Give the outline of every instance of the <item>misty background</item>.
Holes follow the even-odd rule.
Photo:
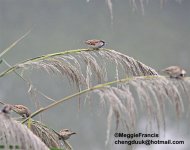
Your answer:
[[[30,29],[33,31],[21,42],[3,57],[7,62],[13,65],[27,59],[45,54],[58,52],[73,49],[86,48],[84,41],[88,39],[101,39],[107,42],[106,48],[113,49],[132,57],[159,71],[164,68],[173,65],[178,65],[186,69],[189,77],[190,71],[189,59],[190,55],[190,0],[184,0],[180,3],[173,0],[167,0],[162,7],[159,0],[150,0],[147,4],[144,0],[144,15],[137,0],[137,9],[135,10],[128,0],[113,0],[113,20],[111,20],[110,11],[106,1],[102,0],[91,0],[88,2],[85,0],[47,0],[0,0],[0,50],[2,51],[6,48]],[[78,133],[69,140],[74,149],[81,150],[97,150],[104,149],[107,125],[106,123],[107,111],[100,106],[98,101],[91,104],[82,102],[80,110],[78,108],[78,103],[77,99],[73,99],[43,113],[42,121],[48,126],[58,131],[62,128],[69,128]],[[47,74],[38,70],[34,70],[27,73],[27,78],[31,80],[36,87],[44,93],[53,98],[58,99],[71,94],[77,92],[76,87],[69,85],[67,80],[57,76]],[[12,73],[0,79],[0,98],[5,99],[6,103],[22,104],[27,106],[34,111],[35,107],[31,97],[27,94],[28,88],[25,82],[13,73]],[[190,146],[187,120],[190,119],[185,116],[180,120],[170,117],[174,114],[169,114],[166,126],[166,133],[164,138],[174,140],[185,140],[185,145],[167,145],[137,146],[137,149],[166,149],[170,148],[174,149],[186,149]],[[147,131],[142,127],[144,122],[139,113],[139,120],[138,131],[145,132]],[[115,145],[110,143],[109,149],[116,149],[121,150],[125,149],[126,145]],[[51,102],[39,96],[37,97],[43,107]],[[1,63],[0,68],[1,72],[9,67]],[[110,138],[113,138],[114,130],[112,130]]]

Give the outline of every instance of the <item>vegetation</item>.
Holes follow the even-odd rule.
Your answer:
[[[0,54],[0,64],[5,63],[9,68],[1,73],[0,74],[0,79],[11,73],[15,73],[19,77],[23,79],[27,84],[29,89],[28,91],[30,95],[39,94],[52,101],[51,104],[39,109],[31,114],[28,118],[24,118],[20,122],[16,121],[7,114],[0,112],[0,127],[1,143],[7,146],[11,145],[15,146],[19,145],[24,149],[36,149],[61,148],[64,142],[65,149],[73,149],[67,141],[60,141],[58,136],[53,129],[49,128],[41,122],[31,119],[35,116],[49,109],[53,109],[57,105],[69,100],[74,97],[86,96],[87,101],[89,97],[93,98],[93,94],[98,95],[101,104],[107,106],[104,108],[108,109],[107,120],[107,138],[106,143],[108,143],[111,129],[113,127],[111,123],[115,118],[115,128],[123,127],[129,132],[133,132],[136,128],[138,116],[141,111],[145,112],[147,120],[147,126],[151,127],[152,123],[156,123],[158,130],[161,128],[166,126],[165,120],[166,116],[166,106],[172,108],[175,112],[177,120],[181,117],[182,113],[186,112],[184,105],[189,104],[190,94],[190,78],[186,77],[182,79],[174,79],[160,75],[157,71],[141,62],[116,50],[106,49],[95,50],[83,49],[70,50],[41,56],[29,59],[10,67],[7,61],[2,58],[4,55],[26,36],[31,32],[29,31]],[[25,72],[36,69],[43,70],[49,74],[55,74],[67,78],[69,82],[77,87],[78,92],[58,100],[50,98],[45,94],[38,90],[31,82],[24,78]],[[145,0],[131,0],[134,8],[137,9],[137,3],[139,3],[143,12]],[[112,4],[112,0],[107,0],[111,16],[113,20]],[[108,75],[109,70],[108,69],[111,65],[113,77]],[[160,0],[162,4],[165,0]]]

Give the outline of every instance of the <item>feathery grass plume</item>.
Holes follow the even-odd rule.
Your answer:
[[[83,86],[88,87],[92,86],[92,81],[96,81],[94,79],[95,76],[99,84],[107,79],[106,73],[106,68],[108,64],[112,64],[116,66],[116,79],[127,77],[125,76],[130,76],[153,75],[158,75],[156,71],[142,63],[137,60],[133,59],[133,58],[121,53],[114,50],[104,49],[93,51],[86,49],[80,49],[78,50],[72,50],[58,53],[50,54],[45,55],[34,58],[28,60],[18,64],[10,68],[4,72],[0,74],[0,78],[5,75],[18,69],[21,69],[21,71],[29,69],[42,69],[51,74],[61,74],[61,76],[66,76],[73,84],[74,82],[79,89]],[[123,71],[124,76],[119,76],[120,73],[121,75]],[[104,64],[104,66],[101,65]]]
[[[81,54],[76,57],[79,57],[79,60],[83,60],[86,65],[86,82],[88,86],[89,87],[90,87],[92,83],[91,84],[92,80],[91,82],[92,79],[91,78],[93,74],[94,72],[98,81],[98,83],[100,83],[104,80],[103,76],[104,78],[104,72],[102,68],[99,64],[100,64],[100,62],[98,63],[97,61],[98,57],[95,57],[95,54],[94,57],[92,52],[89,53],[84,51],[85,52],[81,52]]]
[[[21,149],[30,150],[28,149],[48,150],[48,147],[35,135],[24,125],[21,124],[10,118],[9,115],[1,112],[0,115],[0,144],[4,146],[4,149],[10,149],[11,147],[14,149]]]
[[[139,8],[143,16],[145,13],[145,5],[149,3],[149,0],[129,0],[130,6],[131,6],[133,11],[137,11]],[[108,7],[110,15],[111,22],[113,25],[113,20],[114,16],[113,11],[113,0],[105,0],[106,3]],[[163,7],[163,5],[169,0],[160,0],[160,5],[162,9]],[[176,2],[180,3],[184,0],[175,0]],[[89,1],[91,0],[86,0],[87,3],[91,2]]]
[[[185,112],[184,103],[190,104],[190,95],[188,90],[190,89],[190,78],[188,77],[181,79],[174,79],[161,76],[142,76],[140,77],[131,77],[123,79],[113,81],[97,85],[73,94],[68,96],[53,103],[43,108],[42,108],[31,114],[31,118],[37,115],[42,112],[54,107],[64,102],[82,94],[85,94],[90,92],[94,92],[100,96],[100,103],[109,105],[109,111],[107,119],[107,138],[106,143],[108,143],[109,139],[110,130],[112,126],[112,120],[114,116],[116,119],[116,129],[120,125],[120,121],[125,128],[130,132],[134,132],[136,125],[136,119],[139,113],[142,114],[141,111],[146,113],[144,114],[147,118],[147,126],[151,126],[152,122],[156,120],[155,124],[157,124],[158,130],[159,132],[161,127],[163,127],[165,132],[166,123],[165,122],[166,111],[165,106],[172,108],[166,110],[171,110],[173,109],[176,114],[176,118],[179,119],[183,112]],[[21,122],[24,123],[30,118],[27,118]]]
[[[134,59],[134,58],[128,56],[117,51],[113,50],[108,50],[106,51],[98,51],[99,55],[102,56],[102,60],[107,59],[108,61],[115,62],[116,65],[119,64],[125,72],[126,76],[130,77],[131,76],[138,76],[145,75],[143,76],[150,75],[158,75],[158,74],[155,70],[139,61]],[[121,78],[120,76],[119,78]]]
[[[59,133],[58,133],[52,129],[48,128],[47,126],[42,123],[38,121],[32,120],[31,124],[31,128],[30,128],[32,132],[36,135],[50,148],[62,148],[64,143],[65,150],[72,150],[72,146],[66,141],[63,141],[59,139]]]
[[[60,148],[59,138],[53,131],[53,130],[48,128],[48,127],[41,123],[42,122],[32,120],[31,124],[31,128],[30,128],[32,132],[36,135],[50,148]]]
[[[137,11],[139,8],[143,16],[145,13],[145,4],[148,4],[149,2],[149,0],[129,0],[130,6],[131,6],[133,11]],[[106,3],[108,7],[110,15],[111,21],[112,24],[113,22],[113,0],[105,0]],[[163,8],[164,3],[169,0],[160,0],[160,4],[161,8]],[[180,3],[184,0],[175,0],[176,2]],[[89,2],[89,0],[85,1],[88,2]]]
[[[110,14],[110,16],[112,24],[113,24],[113,7],[112,0],[105,0],[108,6]]]
[[[111,127],[112,118],[115,117],[116,119],[116,127],[118,127],[120,121],[130,132],[134,131],[136,124],[136,119],[138,115],[143,113],[140,111],[143,111],[147,117],[147,126],[151,127],[153,121],[156,120],[157,128],[159,132],[161,127],[165,130],[166,125],[165,120],[166,113],[165,112],[166,110],[165,105],[171,108],[173,107],[175,111],[177,120],[184,112],[184,104],[187,100],[188,106],[190,103],[190,95],[188,89],[190,89],[190,78],[185,78],[181,80],[179,79],[173,79],[160,76],[149,76],[145,77],[136,77],[132,78],[126,82],[119,82],[118,86],[111,85],[113,86],[107,86],[103,88],[96,89],[94,92],[100,95],[101,101],[104,101],[103,104],[107,104],[109,107],[109,111],[107,119],[107,126],[108,124],[107,132],[107,136],[106,145],[109,140],[109,135]],[[167,104],[171,104],[168,106]]]

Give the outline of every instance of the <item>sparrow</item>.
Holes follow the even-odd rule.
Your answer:
[[[8,104],[6,104],[2,107],[4,108],[0,111],[6,114],[9,114],[12,109],[12,105]]]
[[[13,110],[24,118],[29,117],[31,113],[29,109],[25,106],[23,105],[12,105],[12,108]]]
[[[61,131],[60,129],[59,136],[60,141],[62,138],[62,140],[66,140],[70,138],[71,135],[76,134],[76,132],[73,132],[68,129],[62,129]]]
[[[88,48],[92,48],[94,50],[98,50],[105,45],[105,41],[101,40],[94,39],[90,40],[86,40],[85,43],[86,44],[90,47]]]
[[[178,66],[171,66],[169,67],[162,70],[162,71],[166,73],[171,77],[169,78],[181,78],[185,76],[186,75],[186,71]]]

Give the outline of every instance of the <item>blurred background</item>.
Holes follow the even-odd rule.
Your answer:
[[[88,39],[101,39],[107,42],[106,48],[114,49],[134,58],[159,71],[164,68],[173,65],[178,65],[186,69],[188,74],[190,74],[190,64],[189,60],[190,56],[190,0],[184,0],[180,1],[174,0],[136,0],[136,8],[130,0],[112,0],[112,3],[108,0],[52,0],[0,0],[0,50],[2,51],[6,48],[30,29],[33,31],[20,43],[5,55],[4,59],[12,65],[26,59],[45,54],[63,51],[71,49],[86,48],[84,41]],[[99,102],[95,102],[91,105],[87,104],[82,104],[80,110],[78,108],[78,103],[77,99],[73,99],[44,113],[42,119],[45,124],[57,130],[64,128],[69,128],[78,133],[78,134],[69,140],[74,149],[81,150],[96,150],[105,149],[106,131],[107,127],[106,123],[107,111],[100,107]],[[28,73],[28,77],[38,89],[55,99],[59,99],[67,95],[69,95],[77,91],[73,86],[70,86],[67,80],[54,76],[48,75],[45,73],[36,70]],[[7,103],[21,103],[27,106],[32,110],[35,110],[34,103],[27,93],[28,87],[24,81],[13,73],[0,79],[0,98],[4,99]],[[169,117],[167,123],[165,136],[161,139],[168,138],[174,140],[185,140],[185,145],[168,145],[136,146],[137,149],[166,149],[170,148],[174,149],[188,149],[190,145],[189,140],[189,133],[186,118],[181,119],[180,122],[173,118]],[[114,145],[111,141],[107,149],[120,150],[126,149],[126,145]],[[42,97],[38,97],[42,105],[44,106],[50,103]],[[1,63],[0,71],[4,70],[8,67]],[[146,132],[139,123],[139,131]],[[110,12],[110,4],[112,4],[113,18]],[[114,130],[111,134],[111,138],[113,138]],[[142,124],[144,123],[142,118]]]

